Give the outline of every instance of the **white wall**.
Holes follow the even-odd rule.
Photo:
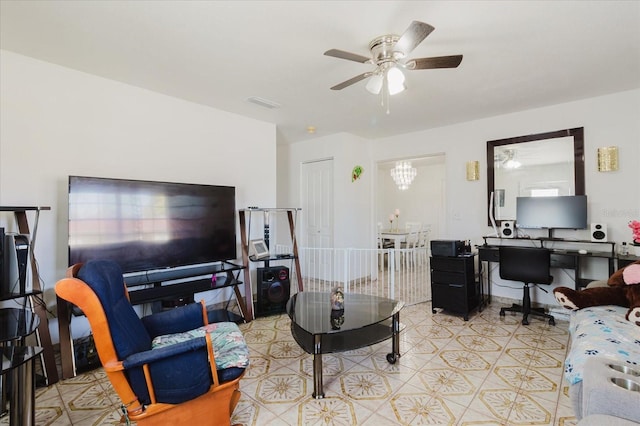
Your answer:
[[[373,161],[380,161],[391,158],[412,157],[444,152],[446,156],[446,209],[448,213],[445,238],[471,240],[474,244],[482,243],[482,236],[491,234],[491,228],[487,227],[486,175],[486,141],[577,127],[585,127],[585,182],[588,199],[588,221],[593,222],[602,222],[608,225],[610,241],[631,241],[631,232],[627,226],[628,220],[640,218],[640,179],[637,168],[640,163],[640,89],[570,103],[516,113],[373,141]],[[597,147],[615,145],[620,149],[620,169],[616,172],[601,173],[597,171]],[[481,164],[481,181],[466,182],[465,171],[465,162],[478,159]],[[494,295],[517,299],[521,297],[520,287],[516,290],[493,286]],[[589,239],[588,230],[558,232],[557,236],[570,238]],[[574,286],[571,278],[561,271],[557,271],[555,285]],[[551,304],[556,303],[551,295],[540,293],[533,296],[535,300]],[[599,272],[606,274],[606,267]]]
[[[80,175],[236,186],[237,209],[251,205],[274,206],[276,199],[276,170],[265,165],[276,163],[276,130],[274,125],[250,119],[72,70],[1,50],[0,73],[0,206],[23,205],[51,206],[52,210],[41,214],[36,251],[48,306],[52,308],[55,301],[53,290],[56,281],[64,275],[67,264],[67,181],[69,175]],[[202,294],[209,303],[217,297],[227,299],[229,290]],[[4,214],[0,216],[0,225],[15,229],[12,215]]]
[[[445,154],[446,218],[440,238],[470,240],[475,244],[483,243],[482,236],[490,234],[492,230],[487,225],[486,141],[577,127],[585,127],[585,169],[586,190],[589,202],[588,221],[608,224],[610,241],[630,241],[631,233],[627,226],[629,220],[640,218],[640,180],[638,172],[640,161],[640,89],[615,94],[505,115],[439,128],[371,141],[371,150],[357,153],[357,162],[368,163],[369,169],[378,163],[400,158],[414,158],[437,154]],[[279,179],[279,189],[287,194],[278,194],[280,198],[294,201],[298,199],[296,183],[299,179],[299,162],[313,159],[342,156],[342,149],[357,139],[346,134],[279,147],[279,154],[289,161],[285,173],[289,181],[286,187]],[[620,148],[620,171],[605,173],[597,172],[597,147],[615,145]],[[351,221],[350,210],[336,207],[336,228],[345,233],[339,235],[343,242],[361,241],[362,228],[351,228],[340,224]],[[469,160],[479,160],[481,165],[481,180],[466,182],[465,166]],[[517,299],[522,298],[521,286],[516,285],[514,290],[494,285],[492,294]],[[583,239],[589,239],[588,230],[559,232],[556,236]],[[555,285],[573,286],[572,277],[562,271],[557,271]],[[370,209],[372,226],[363,231],[371,233],[378,219],[375,203],[368,206],[358,206],[359,210]],[[533,299],[543,303],[555,304],[552,295],[534,292]],[[371,183],[371,203],[375,202],[378,182],[376,178]],[[345,163],[344,169],[336,168],[336,175],[349,174]],[[600,273],[606,274],[606,269],[599,268]],[[370,154],[368,161],[362,158]]]
[[[374,215],[372,200],[373,183],[375,176],[375,165],[371,162],[370,145],[368,141],[353,135],[343,133],[285,146],[281,144],[278,148],[278,200],[283,206],[300,207],[300,171],[302,163],[316,160],[332,158],[334,162],[334,246],[340,248],[372,248],[372,219]],[[357,165],[363,166],[364,171],[360,178],[352,183],[351,176],[352,168]],[[306,212],[302,211],[302,218]],[[286,158],[287,161],[279,161]]]
[[[640,127],[640,89],[601,97],[506,115],[373,141],[372,155],[375,162],[389,158],[422,156],[426,154],[444,152],[446,156],[447,209],[449,213],[446,238],[470,239],[475,242],[481,242],[481,236],[489,233],[486,223],[486,141],[576,127],[585,127],[585,170],[586,190],[589,201],[589,221],[608,223],[613,241],[629,241],[631,234],[626,224],[630,220],[640,216],[640,181],[637,168],[640,158],[640,144],[638,138]],[[597,147],[615,145],[620,147],[620,171],[606,173],[596,172]],[[479,159],[481,166],[481,180],[473,182],[465,181],[465,162]],[[587,238],[587,231],[579,231],[577,237]]]

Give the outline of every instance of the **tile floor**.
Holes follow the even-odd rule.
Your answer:
[[[251,351],[251,366],[241,382],[242,397],[232,417],[232,422],[244,425],[494,425],[575,425],[576,422],[562,377],[569,336],[567,321],[560,321],[553,327],[538,319],[531,319],[530,326],[521,326],[519,315],[500,318],[498,312],[500,305],[494,302],[492,306],[464,321],[459,317],[440,312],[432,315],[430,302],[406,307],[401,311],[401,357],[395,365],[387,364],[386,357],[391,345],[389,340],[367,348],[324,356],[324,389],[327,397],[319,401],[312,398],[312,357],[301,350],[291,336],[288,316],[282,315],[261,318],[241,326]],[[119,401],[103,371],[98,369],[48,387],[36,389],[36,425],[111,425],[120,423]],[[9,424],[6,415],[0,424]]]

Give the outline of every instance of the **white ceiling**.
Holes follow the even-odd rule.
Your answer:
[[[279,143],[288,143],[345,131],[373,139],[611,93],[640,87],[640,1],[184,1],[0,1],[0,48],[125,83],[276,124]],[[329,87],[374,68],[370,65],[323,56],[324,51],[334,48],[368,56],[368,43],[377,36],[390,33],[401,34],[413,19],[425,22],[436,28],[411,54],[411,58],[461,54],[465,56],[459,68],[407,71],[408,90],[391,98],[391,114],[381,107],[379,98],[366,92],[364,81],[337,92]],[[253,95],[280,103],[280,109],[267,109],[245,101]],[[318,128],[314,136],[305,132],[308,125]]]

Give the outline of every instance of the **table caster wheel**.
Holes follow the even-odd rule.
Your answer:
[[[503,317],[505,316],[505,312],[504,310],[500,310],[499,314],[502,318]]]
[[[432,314],[436,314],[437,312],[437,310],[436,309],[432,309]]]
[[[397,360],[397,356],[393,353],[390,353],[386,355],[386,357],[387,361],[391,364],[395,364]]]
[[[555,326],[555,320],[554,318],[550,318],[549,321],[549,325],[554,326]]]

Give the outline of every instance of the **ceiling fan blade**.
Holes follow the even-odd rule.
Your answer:
[[[371,58],[356,54],[336,49],[330,49],[324,53],[324,55],[353,61],[357,62],[364,63],[371,61]]]
[[[445,68],[455,68],[459,66],[462,60],[463,55],[454,55],[450,56],[446,56],[425,58],[418,58],[410,60],[406,64],[406,68],[412,70],[426,69]]]
[[[405,57],[419,45],[435,28],[428,24],[418,21],[413,21],[393,47],[393,51],[402,53]]]
[[[358,82],[374,74],[372,73],[374,72],[367,72],[362,74],[361,74],[343,82],[332,87],[331,86],[331,90],[340,90]]]

